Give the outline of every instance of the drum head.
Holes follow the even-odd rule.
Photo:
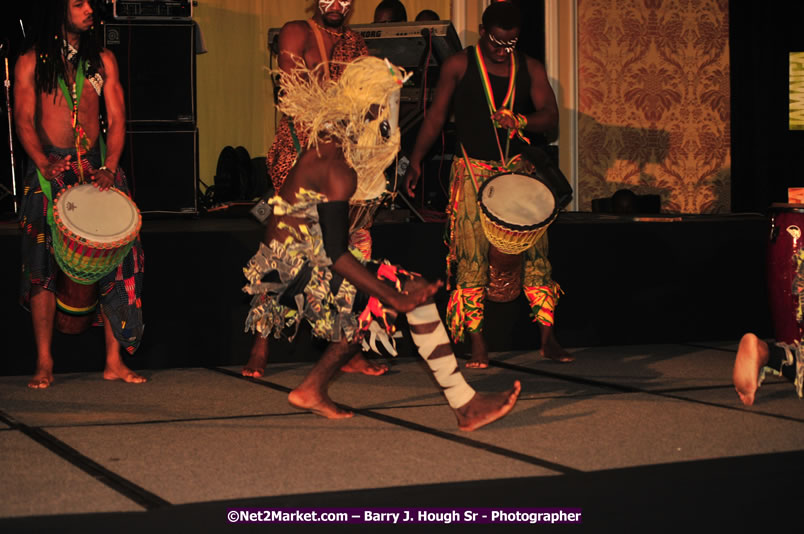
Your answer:
[[[507,173],[494,176],[481,186],[479,193],[481,207],[488,217],[503,226],[519,230],[528,230],[537,228],[551,222],[557,211],[555,195],[549,187],[538,178],[534,176],[514,173]]]
[[[90,184],[82,184],[63,190],[56,200],[55,206],[59,221],[64,228],[85,239],[100,244],[114,243],[130,237],[132,232],[136,230],[140,222],[140,214],[136,206],[126,195],[114,188],[102,191]]]

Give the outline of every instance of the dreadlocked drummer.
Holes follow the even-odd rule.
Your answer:
[[[114,186],[127,193],[125,176],[117,167],[123,149],[125,134],[125,115],[123,95],[114,54],[101,47],[94,23],[93,12],[88,0],[63,0],[48,3],[48,9],[41,12],[42,22],[35,45],[20,57],[15,68],[14,109],[18,136],[37,171],[26,178],[21,216],[23,257],[21,295],[23,305],[30,306],[37,350],[36,373],[28,385],[33,388],[47,388],[53,381],[53,361],[51,345],[56,305],[55,289],[58,270],[52,251],[51,216],[46,214],[59,191],[77,182],[80,175],[90,179],[102,190]],[[138,238],[122,263],[98,282],[106,345],[105,379],[141,383],[146,380],[123,364],[120,353],[121,346],[132,354],[140,343],[143,325],[140,301],[144,258]],[[104,145],[100,135],[99,106],[101,97],[105,103],[108,122],[108,137],[104,160]]]
[[[286,81],[280,108],[314,132],[279,194],[269,201],[274,210],[268,220],[263,244],[244,270],[249,283],[243,290],[254,296],[246,327],[266,337],[272,333],[278,338],[287,327],[294,331],[302,320],[309,322],[315,335],[332,342],[302,383],[288,395],[291,404],[329,418],[349,418],[353,413],[338,408],[328,395],[328,384],[335,373],[366,337],[373,345],[378,337],[389,344],[388,333],[393,331],[393,318],[397,312],[406,313],[416,345],[442,388],[462,430],[473,430],[505,415],[513,408],[520,390],[519,381],[507,392],[496,394],[478,394],[463,380],[442,322],[431,299],[442,283],[431,283],[384,262],[369,262],[348,242],[348,202],[351,197],[364,198],[377,189],[384,170],[397,153],[400,135],[388,104],[405,79],[390,63],[368,56],[349,64],[338,82],[322,82],[320,77],[300,67]]]

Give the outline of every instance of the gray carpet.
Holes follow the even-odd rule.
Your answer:
[[[286,401],[287,391],[299,383],[311,364],[271,364],[261,380],[241,378],[238,367],[144,371],[150,382],[138,386],[102,380],[101,373],[58,374],[54,386],[42,392],[26,388],[27,377],[0,377],[0,464],[4,498],[0,500],[0,526],[22,531],[67,524],[110,525],[116,516],[130,526],[168,514],[191,513],[187,506],[208,506],[215,510],[254,503],[325,505],[350,496],[348,507],[369,506],[380,494],[407,504],[419,502],[405,488],[421,488],[419,507],[469,494],[479,502],[523,503],[520,482],[540,481],[529,502],[531,507],[586,505],[585,522],[594,520],[595,502],[608,502],[606,479],[637,500],[642,491],[625,481],[634,476],[648,493],[662,488],[647,472],[686,473],[687,492],[702,492],[709,480],[715,489],[734,485],[734,465],[744,465],[744,477],[771,471],[777,484],[800,472],[804,440],[804,405],[786,380],[771,377],[760,389],[754,407],[741,406],[731,386],[734,343],[707,346],[677,345],[606,347],[573,350],[577,362],[567,365],[539,359],[536,352],[495,353],[489,370],[465,370],[468,381],[479,391],[501,391],[520,379],[523,392],[514,410],[504,419],[473,433],[459,432],[450,409],[418,359],[399,359],[385,377],[341,374],[330,389],[334,400],[357,411],[353,419],[333,421],[294,409]]]

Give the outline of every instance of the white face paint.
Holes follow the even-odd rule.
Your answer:
[[[497,48],[504,48],[507,54],[512,53],[518,41],[518,37],[514,38],[509,41],[503,41],[496,38],[493,33],[489,32],[488,34],[490,42]]]
[[[352,5],[352,0],[319,0],[319,9],[322,15],[327,13],[333,6],[333,5],[338,4],[339,10],[345,17]]]

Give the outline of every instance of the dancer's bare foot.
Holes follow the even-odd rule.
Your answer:
[[[389,369],[388,365],[375,363],[365,358],[362,352],[358,352],[355,356],[351,358],[348,362],[341,367],[340,371],[347,373],[361,373],[370,376],[379,376],[385,374]]]
[[[249,359],[241,371],[242,376],[257,378],[264,376],[266,366],[268,357],[268,339],[259,334],[255,334],[253,344],[250,353]]]
[[[514,382],[513,388],[505,392],[497,393],[476,393],[466,405],[454,410],[458,421],[459,430],[472,431],[499,419],[509,413],[514,406],[521,391],[521,385],[518,380]]]
[[[289,393],[288,400],[291,405],[297,408],[310,411],[318,415],[331,419],[338,419],[349,418],[353,416],[353,412],[341,409],[325,394],[300,388],[296,388]]]
[[[50,365],[38,366],[34,375],[27,385],[27,387],[34,389],[43,389],[47,388],[52,384],[54,380],[52,372],[52,364]]]
[[[104,368],[103,379],[112,381],[117,380],[121,380],[126,383],[141,384],[147,382],[146,378],[138,374],[130,369],[122,363],[116,364],[109,364],[108,361],[105,370]]]
[[[551,326],[540,325],[542,332],[542,346],[539,353],[544,357],[551,360],[562,363],[569,363],[575,361],[575,358],[568,352],[560,346],[554,334]]]
[[[486,344],[482,332],[470,332],[468,335],[471,347],[471,358],[466,363],[464,367],[474,369],[484,369],[489,367],[489,359]]]
[[[761,368],[768,362],[769,350],[765,342],[757,338],[754,334],[748,333],[743,336],[739,344],[733,370],[733,384],[740,399],[745,406],[751,406],[754,401],[755,393],[758,387],[758,378]]]
[[[265,367],[267,363],[267,355],[252,354],[243,368],[241,372],[242,376],[257,378],[264,376],[265,371]]]

